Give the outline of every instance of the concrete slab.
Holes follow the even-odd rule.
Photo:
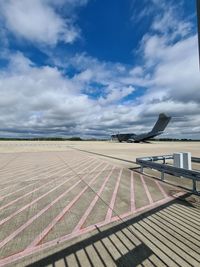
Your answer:
[[[199,266],[200,250],[199,228],[200,218],[199,198],[188,194],[182,189],[170,185],[128,169],[123,163],[117,164],[119,161],[81,151],[62,144],[50,144],[45,145],[38,143],[35,148],[33,144],[21,143],[18,152],[10,153],[3,151],[1,155],[5,154],[5,158],[0,156],[0,186],[0,266],[25,266],[29,264],[33,266],[133,266],[193,266]],[[17,143],[9,145],[9,149],[18,149]],[[23,147],[23,151],[19,150]]]

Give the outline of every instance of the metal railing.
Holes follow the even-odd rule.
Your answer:
[[[192,157],[191,159],[193,161],[191,162],[200,163],[200,158],[196,157]]]
[[[197,194],[196,183],[198,181],[200,181],[200,172],[189,170],[168,165],[165,164],[167,158],[168,159],[173,159],[173,155],[165,155],[161,156],[157,156],[140,158],[136,158],[136,163],[140,165],[141,166],[141,170],[142,174],[143,172],[144,167],[157,170],[161,172],[161,180],[164,181],[164,173],[169,174],[180,177],[184,177],[193,181],[193,192],[196,192]],[[159,160],[162,160],[164,164],[158,163],[156,163],[154,162]]]

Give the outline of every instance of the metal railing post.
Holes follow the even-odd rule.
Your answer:
[[[164,181],[164,172],[162,170],[161,175],[161,180]]]
[[[141,170],[140,170],[142,174],[143,172],[143,165],[141,165]]]
[[[154,158],[152,157],[136,158],[136,163],[139,164],[141,169],[141,173],[143,173],[144,169],[144,168],[148,168],[160,171],[161,172],[160,177],[161,175],[161,180],[164,181],[165,177],[165,173],[176,176],[177,177],[181,177],[192,180],[193,186],[192,190],[193,190],[194,193],[199,193],[200,195],[200,192],[197,191],[197,181],[200,181],[200,173],[199,171],[181,168],[176,167],[159,163],[155,163],[154,161],[160,160],[161,158],[161,156],[154,156]],[[173,157],[169,155],[162,156],[162,161],[163,159],[163,158],[168,159],[174,158]],[[200,163],[200,158],[198,158],[198,159]]]
[[[196,180],[193,179],[192,182],[193,180],[193,192],[197,192],[196,185]]]

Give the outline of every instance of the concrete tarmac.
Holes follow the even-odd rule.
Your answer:
[[[125,266],[200,266],[200,200],[199,196],[192,194],[186,181],[176,177],[168,178],[163,184],[158,175],[147,170],[144,174],[139,173],[135,161],[137,157],[167,154],[180,151],[190,151],[195,156],[200,157],[198,148],[200,143],[169,143],[143,144],[121,144],[106,142],[0,142],[0,266]]]

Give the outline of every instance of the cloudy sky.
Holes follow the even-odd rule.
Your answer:
[[[0,0],[0,137],[56,136],[107,137],[111,134],[119,132],[132,132],[137,133],[150,130],[160,111],[173,116],[166,133],[162,137],[200,138],[200,74],[198,64],[197,28],[196,23],[195,0],[57,0]]]

